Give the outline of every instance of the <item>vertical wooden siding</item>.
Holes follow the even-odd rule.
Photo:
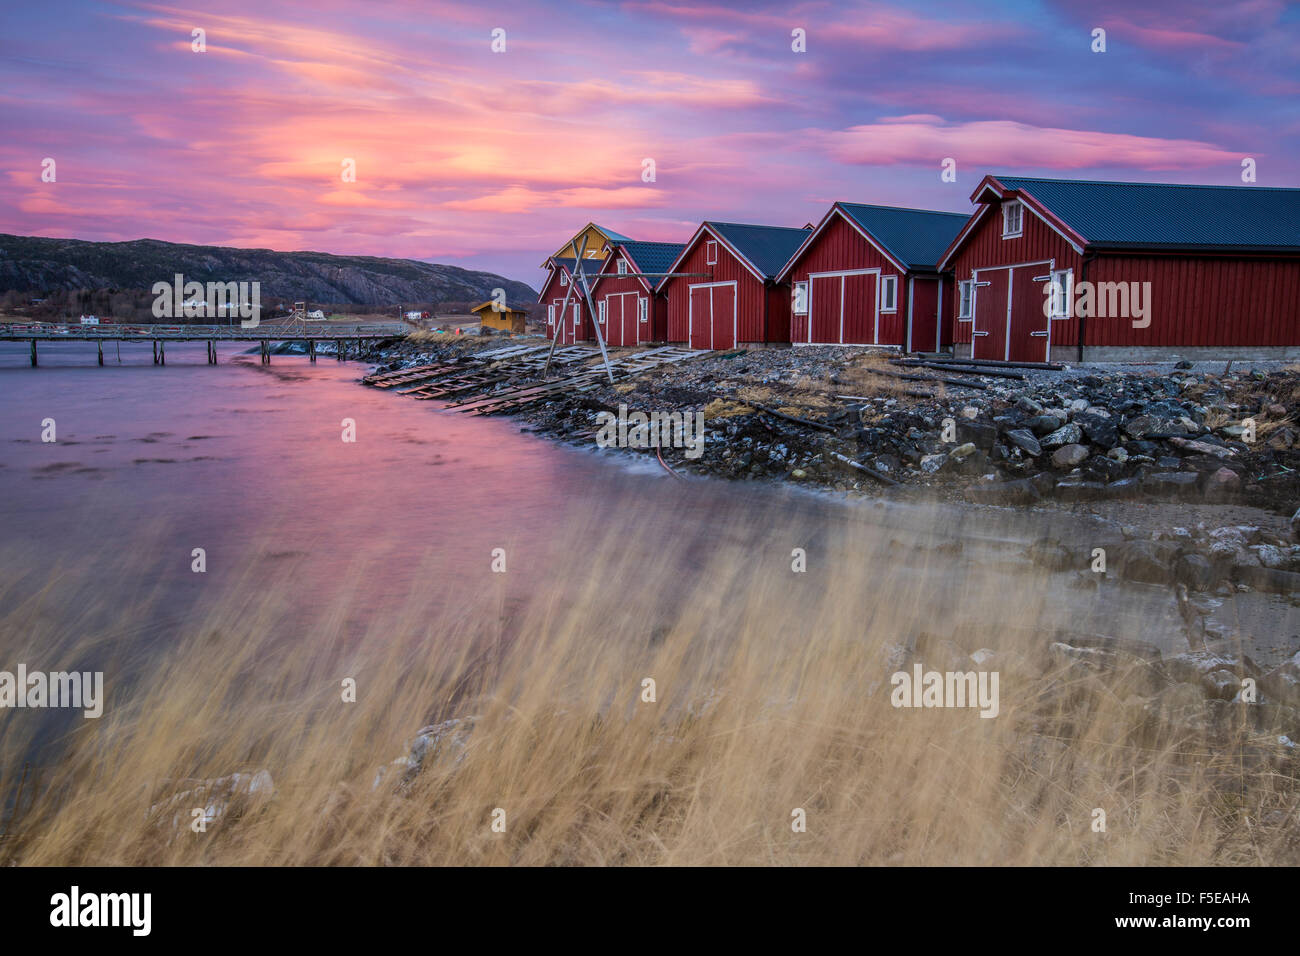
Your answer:
[[[1247,255],[1139,254],[1102,253],[1089,257],[1085,271],[1083,260],[1061,236],[1026,208],[1022,237],[1001,239],[1002,213],[996,203],[952,263],[954,285],[950,297],[945,289],[945,309],[955,343],[970,343],[971,323],[957,321],[959,304],[955,282],[971,278],[973,270],[1039,260],[1054,260],[1055,269],[1073,268],[1075,283],[1150,282],[1149,327],[1135,329],[1132,318],[1092,316],[1083,321],[1087,346],[1150,347],[1300,346],[1300,257],[1276,257]],[[1052,320],[1051,341],[1056,348],[1078,344],[1080,319]],[[1016,309],[1041,309],[1042,296],[1017,295]],[[988,298],[990,286],[975,293]]]
[[[897,265],[884,256],[838,213],[821,233],[800,256],[787,278],[790,283],[808,281],[809,274],[880,268],[882,278],[889,275],[898,275],[897,312],[880,314],[879,344],[904,346],[906,337],[907,293],[906,275],[899,273]],[[844,343],[871,344],[875,333],[876,295],[879,287],[872,276],[872,281],[857,279],[845,285]],[[790,334],[796,342],[808,342],[808,316],[796,316],[792,320]],[[839,324],[838,292],[834,306],[836,328]],[[814,306],[821,310],[827,307],[825,299],[818,305],[814,294]],[[822,294],[827,282],[818,282],[817,294]],[[872,297],[864,302],[863,295]]]
[[[1182,346],[1300,346],[1300,258],[1227,257],[1170,255],[1101,255],[1089,263],[1087,277],[1090,282],[1150,282],[1149,327],[1134,328],[1132,319],[1091,317],[1086,321],[1085,344],[1097,346],[1159,347]]]
[[[689,249],[674,271],[688,273],[707,273],[707,276],[670,278],[664,288],[667,305],[667,340],[671,342],[686,342],[688,335],[690,298],[688,289],[692,285],[714,282],[736,281],[738,343],[763,343],[764,302],[769,290],[721,243],[717,243],[717,265],[706,264],[706,247],[709,236],[705,233]],[[769,313],[769,330],[774,324],[779,331],[780,321],[773,323],[773,315]]]
[[[970,344],[972,323],[957,321],[960,306],[956,282],[971,279],[973,270],[1016,265],[1054,259],[1056,269],[1073,269],[1076,281],[1079,277],[1081,258],[1063,237],[1044,222],[1027,207],[1023,210],[1022,233],[1018,238],[1002,239],[1002,215],[999,203],[994,205],[951,263],[954,283],[951,290],[945,289],[945,314],[950,317],[953,342]],[[1077,342],[1077,327],[1073,320],[1053,322],[1052,340],[1055,345]],[[993,286],[976,289],[977,307],[982,315]],[[1003,297],[999,306],[1004,316],[1006,307],[1006,288],[1003,282],[1000,293]]]

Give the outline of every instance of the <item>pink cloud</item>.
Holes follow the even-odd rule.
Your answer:
[[[895,118],[830,133],[808,132],[808,140],[820,142],[830,155],[842,162],[862,165],[929,164],[937,166],[944,157],[952,157],[968,169],[972,167],[1073,169],[1125,166],[1149,170],[1202,168],[1239,162],[1241,155],[1204,142],[1089,130],[1033,126],[1012,121],[982,121],[946,124],[935,116],[917,115]]]

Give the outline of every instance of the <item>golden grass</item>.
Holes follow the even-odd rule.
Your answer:
[[[1046,628],[1062,593],[1037,571],[932,555],[933,540],[911,537],[901,547],[878,527],[847,523],[812,544],[794,521],[767,531],[763,553],[727,534],[687,561],[665,535],[651,548],[630,548],[635,522],[578,527],[558,551],[574,566],[545,586],[485,572],[481,586],[449,600],[441,587],[415,593],[356,633],[348,611],[363,590],[360,578],[336,585],[307,642],[284,641],[280,592],[252,577],[159,641],[140,664],[125,636],[156,621],[161,607],[145,597],[122,603],[120,631],[80,637],[52,612],[73,598],[105,602],[104,584],[71,572],[38,594],[6,593],[0,628],[0,660],[56,669],[96,652],[106,657],[107,707],[102,719],[75,721],[57,759],[27,782],[0,840],[0,864],[144,865],[665,864],[1237,864],[1295,862],[1295,764],[1275,755],[1270,740],[1242,728],[1214,738],[1150,707],[1145,664],[1094,676],[1051,661]],[[963,652],[987,645],[1000,655],[1001,714],[984,720],[973,710],[904,710],[889,704],[894,645],[923,632],[959,637],[968,623]],[[261,769],[275,779],[273,797],[236,808],[201,834],[149,817],[149,808],[201,780]],[[401,755],[424,723],[476,716],[463,752],[449,747],[405,785],[396,769],[374,787],[377,769]],[[40,715],[0,711],[0,790],[13,799]],[[808,547],[809,573],[792,573],[790,551]],[[358,701],[342,701],[342,678],[356,678]],[[1094,807],[1107,811],[1107,833],[1091,832]],[[807,812],[807,833],[791,830],[794,809]],[[941,642],[925,665],[946,670]],[[505,833],[490,828],[495,808],[505,810]],[[655,680],[657,701],[641,701],[646,678]]]

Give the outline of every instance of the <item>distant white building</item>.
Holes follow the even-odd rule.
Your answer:
[[[85,325],[96,325],[100,324],[98,317],[94,315],[80,315],[80,324]]]

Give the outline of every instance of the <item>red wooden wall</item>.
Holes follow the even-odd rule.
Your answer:
[[[738,343],[751,343],[788,341],[790,304],[788,288],[782,296],[779,289],[770,290],[719,241],[716,265],[706,264],[706,247],[709,236],[703,233],[689,248],[673,272],[704,273],[708,276],[669,278],[664,288],[667,305],[667,341],[685,343],[688,337],[690,297],[689,285],[712,282],[736,281],[737,335]],[[764,302],[768,305],[768,335],[764,340]]]
[[[1074,282],[1150,282],[1149,327],[1135,329],[1132,318],[1097,316],[1052,320],[1051,342],[1054,349],[1077,345],[1081,320],[1085,330],[1085,345],[1140,348],[1270,346],[1300,346],[1300,257],[1171,254],[1089,254],[1087,262],[1064,239],[1026,206],[1021,237],[1001,239],[1002,219],[999,204],[995,204],[951,263],[954,281],[969,279],[974,269],[1054,259],[1054,269],[1074,269]],[[1036,292],[1021,290],[1021,271],[1017,270],[1012,320],[1014,341],[1016,329],[1042,322],[1042,283]],[[950,318],[954,342],[970,343],[971,322],[957,320],[959,304],[955,283],[949,295],[945,289],[945,312]],[[977,297],[990,295],[995,288],[1005,297],[1005,282],[977,290]]]
[[[1155,255],[1106,255],[1087,263],[1087,279],[1091,282],[1150,282],[1150,327],[1134,328],[1132,319],[1091,317],[1085,321],[1085,344],[1100,346],[1159,347],[1182,346],[1300,346],[1300,259]]]
[[[945,313],[951,317],[953,343],[971,343],[972,322],[958,320],[959,306],[956,282],[971,279],[973,269],[1013,265],[1054,259],[1056,269],[1074,268],[1075,281],[1079,280],[1081,258],[1061,235],[1046,224],[1026,206],[1022,213],[1022,233],[1018,238],[1002,239],[1002,214],[999,204],[994,204],[950,264],[954,284],[949,295],[945,294]],[[1054,320],[1052,324],[1052,344],[1056,346],[1077,343],[1077,327],[1074,320]],[[987,298],[997,287],[1004,316],[1006,307],[1005,272],[997,285],[976,289],[976,295]],[[1044,296],[1040,293],[1035,303],[1039,319]]]
[[[539,302],[544,305],[550,305],[556,300],[563,300],[569,291],[569,286],[560,284],[560,269],[552,271],[539,296]],[[568,310],[571,314],[574,299],[579,302],[580,316],[579,333],[577,337],[579,341],[594,339],[591,317],[580,288],[574,288]],[[552,330],[548,327],[547,336],[551,335]],[[598,285],[594,291],[598,292],[600,287]],[[589,264],[586,268],[592,268]],[[597,298],[593,293],[593,299]]]
[[[879,345],[905,345],[907,336],[907,281],[896,265],[883,255],[838,213],[820,234],[803,252],[786,278],[791,283],[808,281],[809,274],[815,272],[841,272],[853,269],[880,269],[880,279],[890,275],[898,276],[898,311],[880,313]],[[879,293],[879,282],[873,276],[846,284],[844,293],[846,305],[850,299],[869,298],[861,322],[845,321],[844,343],[871,344],[875,334],[876,297]],[[796,315],[791,318],[790,339],[795,342],[808,342],[808,315]],[[812,298],[816,299],[827,283],[821,281]]]

